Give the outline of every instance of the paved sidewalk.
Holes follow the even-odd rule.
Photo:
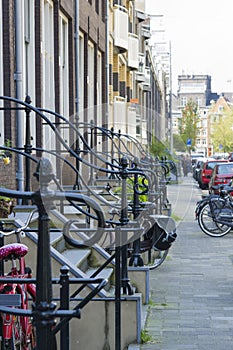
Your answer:
[[[181,350],[185,349],[198,350],[229,350],[233,349],[233,234],[231,233],[221,238],[213,238],[203,234],[194,218],[194,210],[196,201],[201,198],[201,191],[191,176],[183,178],[181,185],[168,185],[168,198],[172,204],[173,212],[182,219],[178,227],[178,238],[170,251],[169,258],[158,268],[150,273],[151,304],[146,323],[146,330],[154,339],[152,343],[140,345],[142,350]]]

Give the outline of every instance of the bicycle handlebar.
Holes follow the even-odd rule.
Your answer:
[[[24,230],[28,227],[31,220],[33,216],[37,211],[38,213],[38,210],[36,209],[32,211],[29,215],[26,222],[23,226],[18,227],[10,231],[4,231],[0,230],[0,235],[7,236],[9,236],[13,234],[18,234]]]

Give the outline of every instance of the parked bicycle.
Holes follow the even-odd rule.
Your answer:
[[[221,237],[229,233],[233,227],[233,199],[231,195],[233,188],[231,184],[224,185],[219,185],[213,186],[214,190],[219,192],[219,194],[211,194],[208,196],[197,202],[197,205],[195,211],[195,215],[199,225],[203,232],[208,235],[214,237]]]
[[[28,310],[30,301],[35,301],[36,295],[36,286],[28,280],[32,278],[31,270],[28,266],[26,268],[25,257],[28,251],[28,247],[20,242],[21,239],[24,235],[24,231],[28,226],[35,212],[34,210],[28,217],[27,221],[24,226],[15,228],[12,230],[7,229],[7,221],[2,220],[0,223],[1,228],[0,233],[2,239],[7,236],[16,235],[16,242],[0,246],[0,262],[1,266],[0,287],[0,304],[12,307],[19,308],[23,310]],[[12,349],[27,350],[35,348],[35,336],[31,318],[26,316],[19,316],[2,313],[0,315],[0,350],[12,350]],[[4,273],[4,262],[11,261],[11,269],[8,273]],[[17,259],[19,263],[17,265]]]

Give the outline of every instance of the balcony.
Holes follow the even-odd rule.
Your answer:
[[[150,67],[145,67],[145,84],[149,85],[150,87],[151,81],[151,72]]]
[[[136,16],[139,22],[144,21],[146,19],[147,15],[145,13],[145,0],[135,0],[135,8]]]
[[[145,74],[144,72],[145,79],[143,83],[142,82],[143,87],[143,91],[150,91],[151,89],[151,72],[150,67],[145,67]]]
[[[137,0],[133,1],[135,2],[135,9],[138,11],[145,12],[145,0]]]
[[[134,74],[136,75],[135,78],[137,82],[144,82],[145,80],[145,55],[143,53],[139,53],[138,56],[138,71]]]
[[[127,133],[131,136],[135,138],[136,138],[136,109],[135,107],[129,106],[128,109],[128,131]]]
[[[146,39],[150,39],[151,36],[150,27],[149,25],[142,25],[141,28],[141,36],[145,38]]]
[[[128,36],[128,67],[130,67],[132,69],[139,69],[139,62],[138,58],[139,52],[139,41],[138,36],[132,33],[129,33]]]
[[[128,50],[128,46],[129,42],[128,37],[128,12],[126,8],[122,6],[117,5],[115,6],[114,7],[114,45],[119,48],[120,53],[122,53]]]
[[[114,130],[121,130],[121,133],[124,134],[127,132],[126,127],[127,127],[126,122],[126,116],[127,118],[126,111],[126,99],[122,97],[118,96],[117,95],[114,99],[114,126],[113,124]]]

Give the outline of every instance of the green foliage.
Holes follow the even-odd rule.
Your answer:
[[[186,150],[190,151],[190,148],[194,149],[195,145],[197,136],[200,129],[201,128],[197,126],[200,120],[200,117],[198,111],[198,105],[191,99],[190,99],[187,104],[182,111],[181,124],[180,122],[179,129],[180,135],[186,148]],[[186,146],[188,138],[189,139],[191,139],[192,143],[191,147]]]
[[[177,215],[173,213],[171,214],[173,215],[171,215],[174,220],[177,221],[181,221],[181,217],[180,217]]]
[[[128,178],[127,181],[127,188],[128,200],[133,201],[134,185],[134,181],[132,178]],[[146,187],[142,184],[148,185],[148,180],[141,176],[138,176],[138,191],[143,192],[141,191],[145,191]],[[139,195],[139,201],[142,202],[146,202],[148,198],[148,195],[146,194],[143,194]],[[121,194],[122,189],[121,187],[117,187],[114,191],[115,194]]]
[[[176,134],[173,134],[173,146],[176,151],[181,152],[185,152],[186,150],[186,146],[181,136]]]
[[[0,196],[0,217],[2,218],[6,218],[11,214],[16,203],[16,201],[15,200],[4,196]]]
[[[155,340],[154,339],[150,334],[149,335],[147,330],[142,330],[141,333],[141,341],[142,345],[144,343],[154,343]]]
[[[173,158],[170,153],[169,150],[169,146],[167,142],[164,143],[159,140],[154,136],[153,135],[152,142],[150,149],[150,152],[153,156],[161,158],[162,157],[166,156],[167,159],[171,159]]]
[[[214,148],[214,151],[219,152],[219,145],[221,144],[223,148],[222,151],[225,152],[223,153],[232,151],[233,147],[233,129],[232,131],[233,123],[233,112],[229,113],[225,113],[222,115],[218,116],[217,120],[212,123],[212,130],[211,137]]]

